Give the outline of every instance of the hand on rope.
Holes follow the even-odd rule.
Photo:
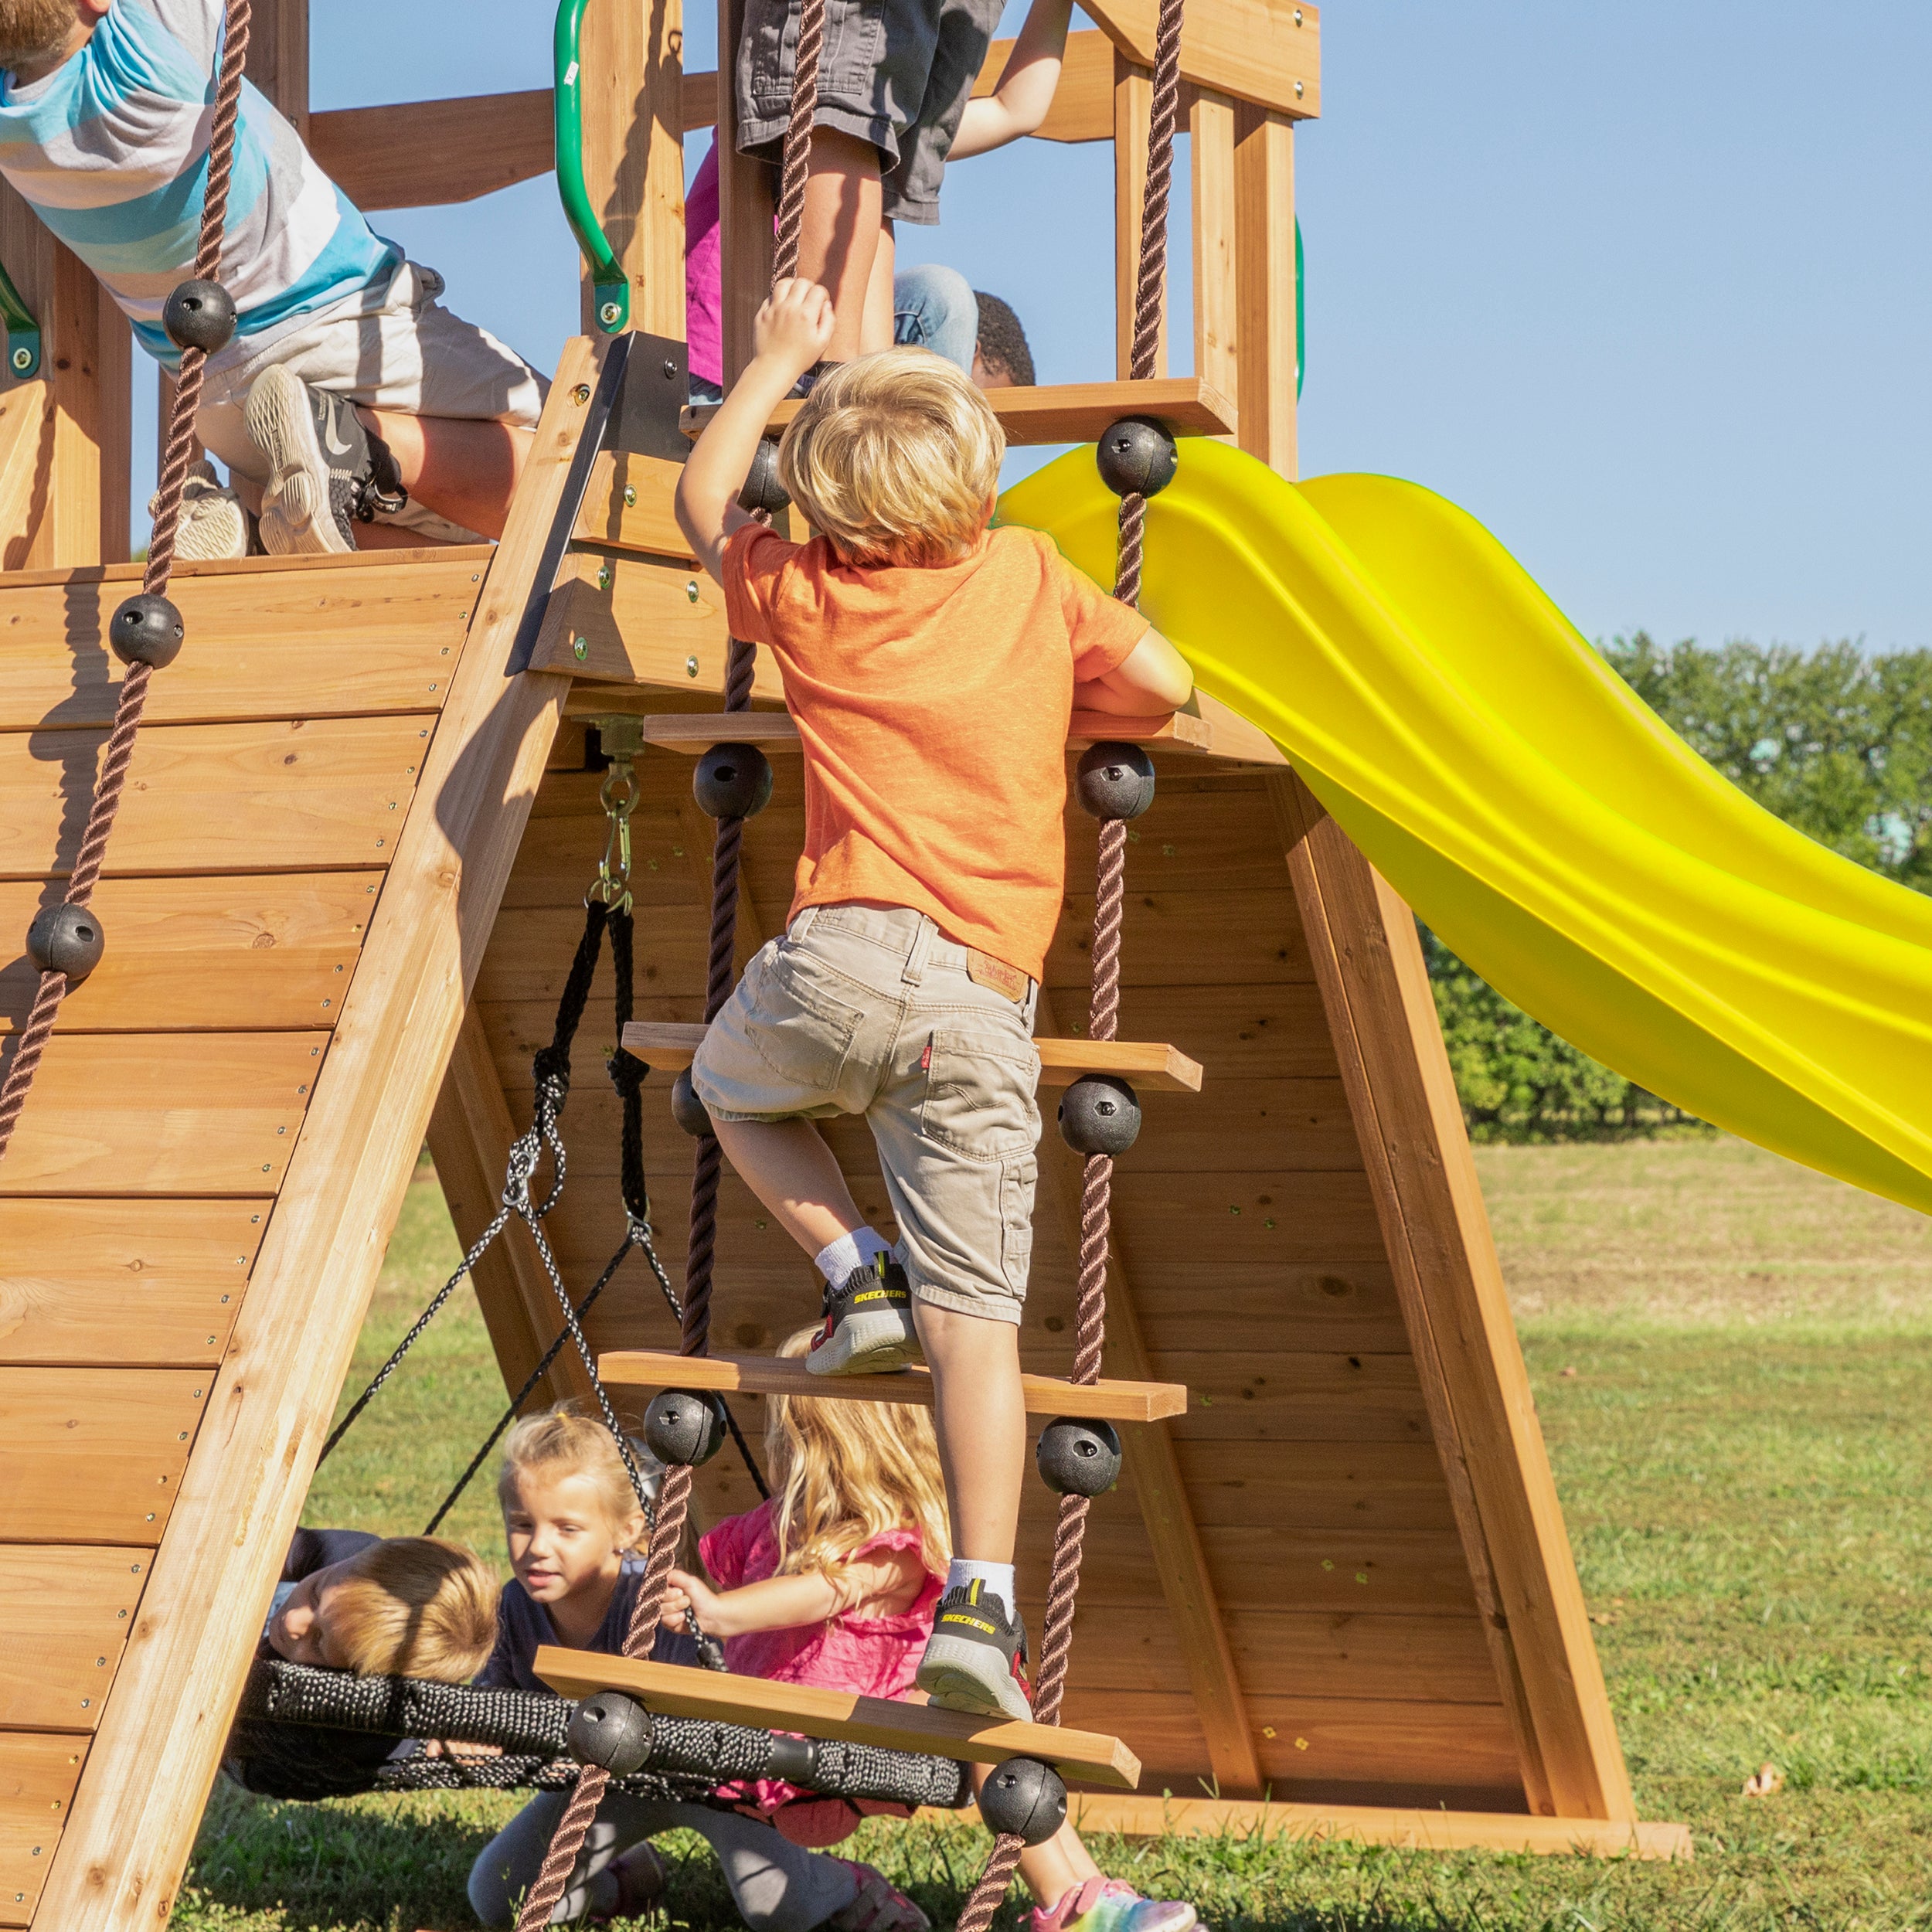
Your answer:
[[[250,36],[250,0],[227,0],[208,156],[206,182],[192,277],[176,287],[165,305],[163,323],[181,354],[159,483],[158,499],[141,594],[123,601],[110,619],[106,640],[128,668],[121,684],[115,713],[63,903],[45,909],[30,926],[27,950],[40,975],[36,998],[0,1092],[0,1158],[3,1160],[66,992],[99,964],[105,935],[90,908],[129,770],[152,673],[171,663],[182,646],[186,631],[179,612],[168,598],[183,489],[194,450],[194,427],[208,355],[227,344],[236,326],[234,303],[217,281],[233,173],[243,79]]]

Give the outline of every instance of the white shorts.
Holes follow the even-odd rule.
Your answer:
[[[247,393],[256,378],[271,366],[285,367],[304,382],[366,406],[422,416],[497,421],[535,428],[547,393],[548,381],[488,332],[453,315],[437,301],[446,285],[436,271],[405,261],[387,284],[360,293],[264,339],[240,336],[207,364],[196,430],[202,444],[226,468],[251,509],[258,509],[260,488],[270,478],[269,465],[248,434],[244,417]],[[471,543],[485,540],[410,500],[398,514],[376,518],[436,541]]]

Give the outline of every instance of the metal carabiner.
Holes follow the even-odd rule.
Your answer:
[[[597,879],[587,892],[586,903],[602,903],[614,912],[629,912],[632,902],[629,882],[631,861],[630,820],[640,792],[628,758],[613,758],[600,790],[600,801],[609,821],[609,831]]]

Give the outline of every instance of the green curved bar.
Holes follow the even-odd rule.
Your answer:
[[[5,318],[8,341],[6,366],[15,379],[25,381],[37,374],[42,359],[42,334],[38,323],[3,267],[0,265],[0,318]]]
[[[579,53],[581,22],[588,0],[560,0],[554,29],[554,128],[556,178],[565,216],[590,267],[596,297],[595,318],[602,332],[612,335],[623,329],[631,319],[628,277],[613,253],[590,199],[584,178],[580,90]]]
[[[1305,370],[1305,321],[1304,257],[1302,235],[1298,216],[1295,225],[1296,393],[1298,401],[1301,396]]]

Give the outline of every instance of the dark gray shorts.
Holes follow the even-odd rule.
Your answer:
[[[826,26],[815,125],[833,127],[872,142],[880,151],[885,218],[928,226],[936,223],[945,160],[1002,12],[1002,0],[826,0]],[[748,0],[735,71],[740,151],[776,162],[789,117],[800,14],[799,0]]]

